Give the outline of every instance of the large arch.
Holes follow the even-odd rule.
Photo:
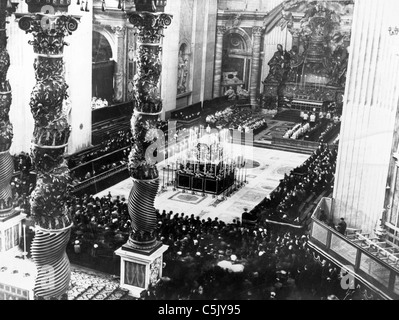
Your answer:
[[[225,37],[230,34],[234,34],[234,33],[239,35],[244,39],[246,46],[246,50],[251,53],[252,51],[252,42],[251,38],[245,30],[239,27],[234,27],[229,29],[224,33],[224,37]]]
[[[109,40],[110,38],[106,32],[101,32],[93,30],[92,59],[92,97],[103,99],[107,100],[108,104],[112,102],[114,93],[114,83],[115,61],[114,62],[115,53]]]
[[[223,46],[222,69],[222,91],[223,93],[231,86],[235,91],[238,85],[242,85],[246,88],[249,88],[252,51],[252,40],[246,31],[238,27],[227,29],[223,36]]]
[[[112,50],[112,56],[116,58],[117,56],[118,51],[116,38],[114,34],[112,33],[106,28],[104,26],[100,25],[93,24],[93,35],[95,31],[96,32],[100,34],[105,37],[105,38],[108,42]]]

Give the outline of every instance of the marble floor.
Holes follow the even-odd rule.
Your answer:
[[[233,145],[232,151],[235,156],[241,154],[247,159],[253,159],[253,167],[246,170],[246,174],[248,183],[223,201],[221,201],[209,194],[204,196],[199,193],[193,195],[189,192],[184,193],[178,189],[174,191],[172,186],[167,187],[167,191],[160,194],[156,197],[154,206],[161,211],[164,210],[176,213],[184,213],[189,215],[193,214],[204,219],[217,217],[221,220],[227,223],[231,222],[233,219],[240,218],[244,208],[252,209],[273,190],[277,187],[281,179],[293,169],[304,162],[310,156],[308,155],[286,152],[277,150],[258,148]],[[131,179],[129,178],[95,195],[99,197],[106,195],[110,192],[113,197],[118,196],[128,198],[132,185]],[[167,177],[167,171],[162,170],[165,166],[166,162],[162,162],[157,165],[160,173],[160,184],[162,185],[163,178],[166,184]],[[171,158],[169,163],[173,163],[174,158]],[[161,177],[163,172],[164,178]]]

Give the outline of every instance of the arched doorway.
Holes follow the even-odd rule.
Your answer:
[[[115,66],[115,62],[113,59],[112,49],[108,41],[105,36],[98,32],[93,31],[92,61],[92,97],[94,97],[107,100],[108,103],[111,104],[113,99],[114,90],[113,86],[113,79]]]
[[[224,35],[223,42],[222,74],[222,91],[225,92],[228,87],[232,86],[235,91],[238,85],[244,85],[242,86],[248,90],[249,86],[251,59],[251,42],[249,36],[242,30],[237,28],[235,29],[231,29]]]

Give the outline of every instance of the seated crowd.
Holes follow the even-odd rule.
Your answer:
[[[344,294],[339,287],[339,269],[329,264],[319,264],[306,246],[308,239],[302,232],[282,231],[269,226],[249,228],[242,225],[238,219],[228,224],[215,218],[199,219],[201,217],[157,210],[157,239],[170,247],[164,256],[163,277],[149,290],[144,298],[165,300],[208,299],[254,300],[261,299],[320,299],[332,294],[339,296]],[[114,259],[113,251],[127,242],[131,222],[125,198],[114,197],[110,194],[101,198],[95,198],[87,195],[72,200],[69,205],[74,221],[69,247],[77,255],[86,254],[96,259],[91,262],[98,264],[97,258]]]
[[[233,129],[242,131],[247,132],[252,130],[257,131],[261,130],[267,127],[267,123],[264,114],[260,113],[255,113],[249,108],[243,107],[234,106],[226,108],[225,110],[215,112],[214,114],[208,115],[205,119],[207,123],[217,127],[224,128]]]
[[[29,196],[34,188],[35,184],[35,176],[30,173],[34,170],[34,166],[28,153],[22,152],[18,154],[13,155],[14,169],[14,173],[11,179],[10,183],[13,199],[13,206],[22,209],[25,213],[29,213],[30,211]]]
[[[119,168],[119,167],[128,165],[127,164],[129,151],[125,150],[123,152],[122,158],[123,157],[121,160],[114,161],[110,163],[104,163],[106,164],[87,166],[90,168],[86,171],[79,171],[81,172],[72,171],[71,170],[70,175],[72,179],[72,185],[75,186],[92,178],[100,175],[113,169]]]
[[[164,256],[163,277],[143,295],[143,299],[181,300],[186,299],[196,300],[203,299],[230,300],[287,299],[324,299],[331,297],[343,298],[347,292],[340,288],[341,271],[330,263],[316,258],[307,246],[308,238],[302,229],[287,231],[284,227],[262,223],[249,227],[244,225],[237,219],[228,224],[215,218],[203,219],[189,215],[157,210],[157,239],[170,247]],[[97,268],[103,260],[106,265],[120,260],[113,252],[127,242],[131,223],[126,199],[109,194],[100,198],[86,195],[72,198],[68,204],[74,223],[67,251],[75,253],[72,262],[79,263],[79,256],[90,255],[91,268]],[[295,197],[292,191],[299,193],[315,191],[329,183],[335,165],[336,147],[331,150],[325,146],[321,147],[302,165],[286,176],[269,200],[257,209],[263,210],[265,205],[276,209],[275,215],[284,213]],[[115,274],[120,270],[114,269]]]
[[[302,139],[308,141],[314,141],[322,143],[328,143],[328,140],[325,138],[333,138],[328,135],[339,123],[327,118],[321,113],[317,121],[315,119],[309,120],[305,113],[304,120],[300,123],[295,124],[292,128],[288,129],[283,136],[283,138],[288,139],[300,140]]]
[[[110,106],[109,105],[108,101],[105,99],[94,97],[92,97],[91,104],[91,106],[92,110],[99,109],[106,107]]]
[[[340,126],[340,121],[338,122],[330,122],[325,129],[320,135],[318,142],[323,143],[328,143],[332,133]]]
[[[84,153],[81,155],[74,155],[68,158],[68,165],[70,169],[94,159],[98,158],[109,153],[126,147],[131,145],[131,133],[130,129],[125,131],[119,131],[113,134],[107,139],[102,142],[95,150],[88,153]]]
[[[290,174],[285,176],[276,189],[258,205],[252,210],[256,215],[260,216],[264,219],[294,223],[299,223],[300,217],[299,206],[313,193],[318,195],[328,188],[332,188],[335,170],[338,145],[334,145],[330,148],[323,144],[300,166],[292,170]]]

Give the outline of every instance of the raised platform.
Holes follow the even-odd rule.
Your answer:
[[[176,187],[179,189],[186,190],[195,191],[207,194],[219,195],[229,188],[234,184],[235,180],[235,170],[228,175],[222,178],[218,178],[214,176],[198,175],[188,173],[184,173],[179,171],[176,174]]]
[[[247,183],[242,187],[222,200],[208,194],[202,195],[200,191],[193,194],[190,192],[182,193],[182,190],[175,190],[172,185],[166,186],[166,191],[159,194],[155,200],[155,208],[161,210],[171,211],[180,213],[193,214],[204,219],[217,217],[221,220],[230,223],[234,219],[241,219],[241,215],[245,208],[252,209],[275,189],[283,178],[285,174],[301,164],[309,157],[309,155],[293,153],[276,150],[260,148],[253,148],[252,157],[252,161],[248,161],[248,168],[246,168],[246,177]],[[100,197],[105,196],[110,192],[114,197],[118,196],[125,197],[127,200],[132,187],[132,180],[129,178],[120,183],[101,192],[94,195]],[[167,179],[167,171],[161,171],[167,164],[164,162],[158,164],[159,173],[164,174],[165,182]],[[162,185],[162,174],[160,180]]]

